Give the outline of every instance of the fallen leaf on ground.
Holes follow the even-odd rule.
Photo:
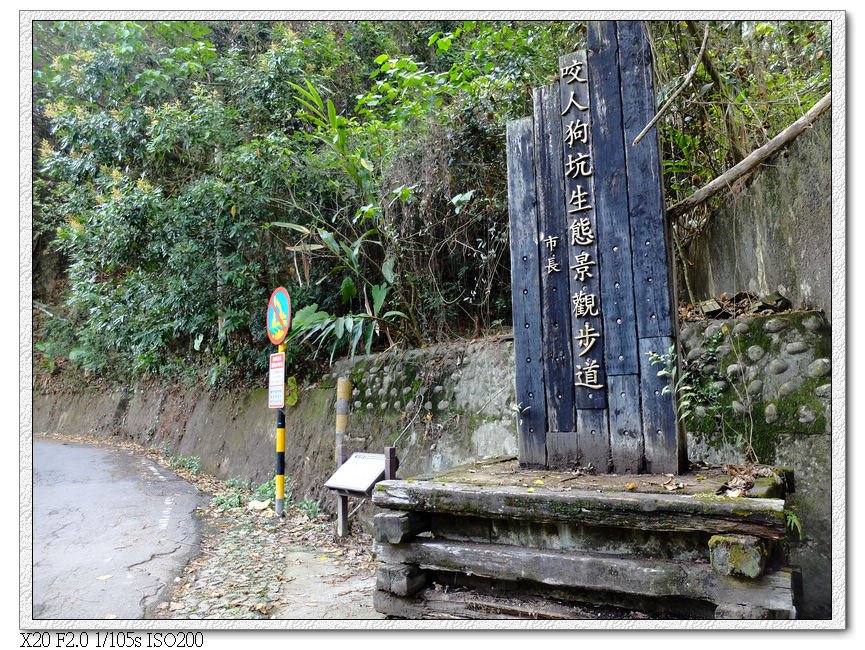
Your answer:
[[[663,487],[669,491],[673,491],[685,488],[683,482],[677,482],[672,475],[666,475],[671,477],[663,484]]]
[[[638,485],[634,482],[629,482],[624,486],[628,489],[626,490],[632,491],[636,490],[637,486]]]

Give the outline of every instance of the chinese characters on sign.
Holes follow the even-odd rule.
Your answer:
[[[602,370],[599,362],[603,357],[597,252],[596,220],[593,207],[593,169],[590,137],[589,98],[588,80],[584,60],[576,59],[560,68],[562,108],[563,156],[566,207],[566,230],[563,234],[569,248],[572,296],[574,353],[575,359],[574,388],[595,391],[603,389]],[[548,263],[547,273],[554,272]],[[547,240],[559,240],[551,235]]]
[[[268,407],[272,409],[280,409],[285,407],[285,359],[286,355],[284,352],[276,353],[270,355],[270,364],[268,388]]]
[[[668,221],[665,217],[658,138],[644,139],[637,148],[630,143],[652,118],[655,110],[651,49],[642,21],[589,21],[586,49],[560,57],[555,83],[533,90],[533,117],[508,122],[508,186],[517,401],[519,405],[520,466],[564,469],[589,463],[602,472],[675,472],[686,466],[684,439],[677,425],[672,397],[647,361],[647,354],[669,349],[675,342],[675,288],[670,266]]]

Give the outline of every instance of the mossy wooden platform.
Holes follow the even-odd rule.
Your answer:
[[[381,613],[404,617],[521,617],[524,608],[536,617],[579,617],[584,607],[613,606],[684,618],[795,618],[792,569],[785,566],[782,541],[786,535],[783,498],[718,497],[714,491],[730,477],[714,469],[683,475],[581,476],[571,473],[520,470],[515,460],[471,465],[428,479],[385,481],[376,485],[372,501],[383,510],[375,517],[375,552],[385,565],[379,572],[375,605]],[[534,598],[529,609],[512,605],[521,596]],[[549,607],[538,607],[538,595],[545,596]],[[447,599],[440,595],[444,585],[449,590]],[[503,597],[508,605],[497,608]]]

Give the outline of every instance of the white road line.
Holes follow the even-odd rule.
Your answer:
[[[162,512],[163,516],[159,520],[159,528],[162,530],[168,529],[167,528],[170,518],[172,512],[174,501],[174,497],[166,497],[164,501],[166,508]]]
[[[167,481],[166,477],[160,473],[158,469],[153,465],[145,462],[146,465],[151,472],[161,481]]]

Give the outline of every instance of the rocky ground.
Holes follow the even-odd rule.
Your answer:
[[[210,496],[209,506],[198,509],[203,531],[199,552],[167,591],[166,596],[147,613],[147,618],[188,620],[195,619],[231,620],[236,619],[367,619],[384,617],[373,609],[372,600],[377,565],[372,556],[372,539],[353,522],[352,536],[344,539],[335,537],[333,523],[324,515],[302,509],[293,503],[286,504],[285,517],[275,517],[270,501],[258,501],[250,488],[201,474],[156,451],[117,439],[89,436],[55,436],[68,441],[113,446],[136,451],[167,467]]]

